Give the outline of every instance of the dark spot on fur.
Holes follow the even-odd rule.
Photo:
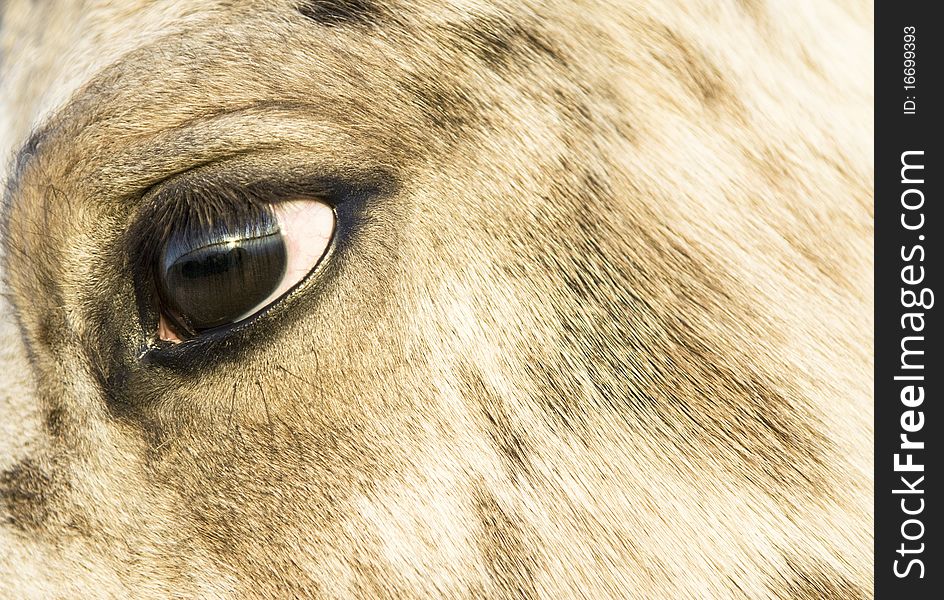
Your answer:
[[[45,412],[43,422],[46,432],[53,437],[61,437],[65,431],[66,417],[65,410],[61,407],[57,406],[50,409]]]
[[[532,545],[527,538],[522,528],[499,504],[496,498],[486,489],[480,487],[475,490],[475,513],[480,524],[479,545],[487,570],[498,593],[497,597],[527,599],[538,598],[534,580],[535,566],[535,557],[530,549]]]
[[[65,320],[65,316],[61,311],[47,312],[47,317],[40,320],[37,324],[36,339],[36,343],[48,349],[51,353],[55,354],[63,350],[70,332],[68,325]]]
[[[53,492],[53,481],[52,476],[27,458],[0,474],[0,497],[5,509],[5,521],[16,529],[27,532],[34,531],[42,526],[49,517],[50,511],[49,505]]]
[[[123,412],[119,407],[127,408],[133,403],[131,391],[129,385],[131,370],[120,358],[116,358],[106,366],[99,364],[93,364],[93,373],[100,392],[110,411],[114,413]]]
[[[805,568],[796,561],[788,556],[786,560],[788,568],[786,572],[779,573],[773,577],[771,588],[777,592],[776,597],[797,600],[848,600],[870,598],[871,594],[825,565],[812,568]]]
[[[545,61],[562,66],[567,64],[560,51],[535,28],[519,22],[511,22],[497,18],[487,17],[462,24],[458,29],[458,38],[460,45],[492,69],[498,71],[507,70],[516,67],[526,68],[537,61]]]
[[[457,83],[431,75],[426,77],[414,76],[406,79],[400,84],[408,96],[408,101],[418,109],[429,124],[439,130],[453,133],[470,127],[480,120],[480,108],[477,101],[470,92]]]
[[[379,600],[388,599],[392,600],[409,597],[409,592],[398,585],[398,579],[389,566],[373,557],[360,558],[357,554],[347,558],[353,575],[352,592],[353,597]]]
[[[804,46],[800,46],[798,50],[801,59],[804,65],[810,72],[823,79],[828,81],[829,77],[823,69],[816,57],[817,56]]]
[[[633,110],[606,82],[596,82],[592,84],[574,77],[571,81],[561,80],[551,93],[556,109],[567,124],[560,132],[565,148],[578,148],[591,140],[616,136],[634,144],[638,140],[639,134],[633,122]]]
[[[766,17],[766,4],[764,0],[736,0],[737,4],[742,11],[754,20],[761,23]]]
[[[655,60],[660,64],[694,96],[703,104],[711,107],[720,105],[726,102],[734,102],[736,98],[731,91],[722,73],[703,51],[669,28],[662,27],[655,30],[657,48],[653,53]]]
[[[348,25],[355,25],[359,26],[376,25],[381,15],[381,11],[378,5],[372,0],[307,0],[297,6],[298,12],[307,18],[321,25],[332,27]]]
[[[586,133],[587,124],[594,122],[593,112],[585,100],[572,93],[568,93],[562,89],[556,89],[553,93],[556,102],[562,114],[566,116],[570,122],[583,126],[584,130],[582,133]]]
[[[89,339],[83,339],[79,346],[86,358],[100,393],[110,411],[115,411],[120,407],[132,404],[130,387],[131,369],[129,354],[122,342],[126,335],[117,320],[116,315],[134,314],[129,312],[128,302],[122,299],[115,302],[122,305],[118,311],[114,310],[114,305],[102,305],[91,311],[88,320],[92,334]]]
[[[525,432],[514,425],[504,400],[495,394],[472,366],[460,370],[459,377],[465,388],[465,397],[478,402],[481,407],[487,425],[486,432],[495,447],[503,458],[506,467],[510,475],[529,475],[534,471],[529,459]]]

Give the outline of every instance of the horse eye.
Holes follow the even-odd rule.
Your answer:
[[[157,289],[160,302],[159,338],[178,343],[184,337],[193,337],[207,330],[241,321],[271,306],[313,270],[327,250],[335,224],[332,208],[320,202],[309,200],[293,200],[271,205],[255,206],[238,214],[212,220],[197,220],[173,231],[165,243],[156,266]]]

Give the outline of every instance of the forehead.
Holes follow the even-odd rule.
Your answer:
[[[411,3],[408,8],[365,0],[310,0],[303,2],[155,2],[14,3],[7,7],[3,22],[5,44],[2,74],[5,93],[0,99],[0,150],[8,154],[79,93],[101,100],[112,91],[112,103],[138,113],[125,115],[124,124],[143,131],[174,125],[211,107],[232,111],[235,105],[270,100],[305,102],[327,101],[319,107],[327,118],[349,116],[364,121],[401,117],[418,108],[433,125],[457,128],[468,125],[487,103],[475,98],[499,93],[499,79],[527,80],[532,88],[545,73],[529,73],[513,64],[544,62],[557,71],[562,62],[554,47],[524,22],[535,20],[474,2]],[[510,115],[516,107],[492,105],[496,113]],[[373,115],[369,108],[382,107]]]
[[[5,93],[0,97],[4,110],[0,111],[0,140],[7,151],[48,115],[61,106],[94,74],[132,49],[149,43],[174,31],[181,24],[180,9],[183,2],[99,1],[71,2],[48,1],[38,2],[12,1],[1,7],[4,46],[0,71]],[[213,9],[215,2],[190,2],[194,15]]]
[[[384,49],[388,66],[398,62],[389,50],[396,46],[404,56],[421,54],[426,61],[436,63],[436,52],[449,53],[447,38],[465,38],[465,50],[501,54],[509,51],[515,26],[493,30],[511,15],[485,2],[470,0],[432,3],[412,2],[407,6],[373,0],[331,0],[175,1],[171,2],[91,0],[80,2],[31,2],[15,0],[1,6],[3,39],[0,70],[5,92],[0,98],[0,150],[8,152],[23,142],[28,134],[106,67],[145,52],[178,56],[162,65],[166,70],[186,70],[187,63],[209,76],[202,54],[224,56],[228,62],[243,62],[247,57],[264,62],[266,55],[277,56],[283,64],[304,59],[308,65],[342,62],[344,57],[369,57],[372,49]],[[270,69],[269,75],[286,79],[299,74]],[[368,73],[379,64],[363,63],[357,74]],[[344,73],[324,72],[326,82]]]

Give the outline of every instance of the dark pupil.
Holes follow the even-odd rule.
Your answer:
[[[277,287],[284,276],[286,265],[286,248],[277,224],[269,209],[259,209],[257,214],[242,215],[237,221],[187,227],[175,232],[166,244],[161,260],[159,277],[162,297],[175,320],[191,331],[203,330],[234,322],[265,300]]]

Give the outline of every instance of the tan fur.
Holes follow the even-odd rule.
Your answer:
[[[872,596],[871,3],[784,1],[382,2],[37,2],[1,2],[0,141],[6,168],[0,403],[0,597],[421,597],[850,598]],[[378,190],[324,273],[224,347],[208,350],[193,368],[153,365],[139,358],[143,336],[131,274],[134,227],[167,185],[324,173]]]

